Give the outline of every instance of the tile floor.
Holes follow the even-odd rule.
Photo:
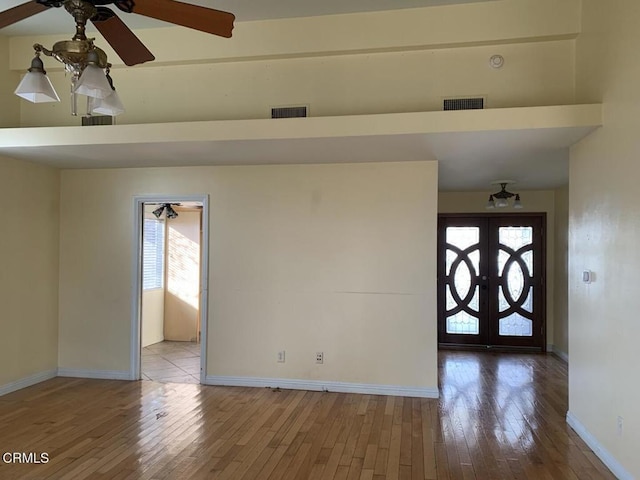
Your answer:
[[[185,383],[200,384],[200,344],[193,342],[186,342],[164,341],[146,347],[142,349],[141,363],[142,369],[142,378],[145,380],[150,380],[167,383]]]

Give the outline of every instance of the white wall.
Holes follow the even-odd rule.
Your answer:
[[[555,218],[554,191],[520,191],[524,208],[513,212],[534,212],[547,214],[546,233],[547,242],[546,247],[546,273],[547,277],[546,302],[546,320],[547,324],[546,339],[548,348],[553,349],[555,318],[555,289],[554,285],[555,279]],[[438,213],[488,213],[485,207],[489,194],[493,192],[488,190],[481,192],[439,192],[438,197]]]
[[[570,351],[569,402],[570,416],[589,436],[605,458],[616,468],[619,478],[640,478],[640,457],[637,453],[640,442],[640,385],[637,369],[640,298],[638,291],[640,220],[637,209],[640,147],[638,140],[638,119],[640,115],[640,67],[636,47],[640,42],[640,10],[635,0],[619,0],[615,2],[583,0],[583,33],[577,43],[577,86],[580,99],[603,100],[604,126],[571,149],[569,207],[569,347]],[[585,268],[595,272],[595,281],[589,285],[581,282],[581,273]],[[618,416],[623,418],[623,432],[618,431]]]
[[[133,214],[131,197],[135,194],[210,194],[209,294],[208,376],[269,377],[407,386],[433,392],[437,388],[435,278],[437,164],[433,162],[411,163],[91,170],[62,171],[61,220],[60,329],[60,367],[124,372],[129,369],[132,239]],[[325,351],[325,365],[315,365],[315,351]],[[275,363],[278,350],[287,350],[286,364]],[[96,215],[107,204],[111,205],[109,215]]]
[[[57,340],[58,336],[57,312],[58,308],[58,261],[59,175],[56,170],[26,162],[0,157],[0,202],[3,214],[0,247],[2,254],[2,265],[0,269],[0,389],[8,384],[33,376],[56,370],[58,358]]]
[[[486,95],[488,108],[574,103],[574,39],[579,30],[579,0],[518,0],[370,13],[238,23],[232,39],[227,40],[177,27],[139,31],[139,35],[158,58],[155,62],[131,68],[124,67],[99,34],[96,43],[107,50],[115,66],[112,73],[117,89],[127,108],[127,113],[118,118],[118,123],[138,123],[230,119],[269,118],[271,106],[309,104],[311,116],[321,116],[441,110],[443,97]],[[47,71],[62,99],[60,104],[35,105],[21,101],[21,126],[78,125],[80,120],[69,115],[69,80],[56,61],[46,58]],[[32,43],[53,44],[60,36],[12,38],[11,69],[22,73],[32,55]],[[494,54],[504,55],[505,65],[500,69],[490,68],[489,59]]]

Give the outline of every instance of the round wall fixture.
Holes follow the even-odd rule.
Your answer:
[[[497,69],[503,67],[505,61],[503,56],[499,55],[494,55],[490,57],[489,62],[491,66],[492,67]]]

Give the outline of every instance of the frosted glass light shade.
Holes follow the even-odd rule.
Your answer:
[[[92,113],[95,113],[112,116],[116,116],[121,114],[125,112],[125,109],[120,98],[118,94],[115,90],[112,90],[112,94],[107,97],[103,99],[99,99],[95,100],[93,110],[92,108]]]
[[[522,209],[523,207],[519,194],[517,194],[514,201],[513,208],[518,209]]]
[[[18,96],[34,103],[59,102],[60,100],[49,78],[44,73],[36,71],[29,71],[24,77],[18,86],[14,93]]]
[[[94,98],[103,99],[109,96],[114,92],[110,85],[105,74],[101,68],[95,65],[89,64],[84,70],[76,85],[76,93],[88,96]]]
[[[496,207],[501,208],[507,207],[508,206],[508,202],[507,200],[503,198],[500,198],[496,200]]]

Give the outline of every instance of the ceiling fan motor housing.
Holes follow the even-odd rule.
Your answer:
[[[109,67],[107,56],[105,52],[94,45],[93,40],[86,37],[85,31],[87,22],[98,14],[98,10],[93,1],[81,0],[66,0],[62,1],[54,0],[38,0],[38,3],[51,7],[57,7],[64,6],[65,10],[72,15],[76,23],[76,33],[72,39],[56,42],[50,50],[38,44],[34,45],[34,49],[54,58],[68,67],[66,68],[77,76],[84,70],[88,63],[88,53],[95,52],[98,57],[97,65],[103,69]]]
[[[98,66],[103,69],[108,67],[108,61],[106,53],[101,49],[97,47],[93,44],[93,39],[85,40],[68,40],[56,42],[53,46],[50,55],[66,65],[71,65],[75,71],[82,71],[88,63],[87,58],[89,52],[94,51],[98,54]],[[45,55],[49,55],[47,49],[41,48]]]

